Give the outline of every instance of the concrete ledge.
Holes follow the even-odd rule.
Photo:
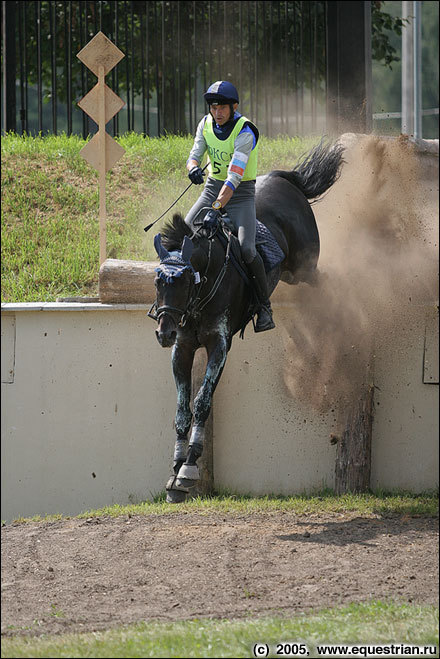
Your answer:
[[[90,303],[54,302],[39,302],[17,303],[1,303],[1,313],[16,312],[28,312],[33,311],[35,312],[46,311],[56,312],[65,311],[143,311],[148,312],[153,302],[153,300],[148,303],[131,304],[113,303],[100,303],[96,302]],[[286,284],[280,282],[281,291],[275,291],[271,299],[273,306],[279,307],[291,306],[292,302],[286,301],[285,297],[288,293],[290,287]]]
[[[66,302],[30,302],[26,303],[1,303],[1,312],[40,311],[119,311],[123,310],[128,311],[148,311],[152,303],[138,304],[107,304],[95,302],[94,303]]]

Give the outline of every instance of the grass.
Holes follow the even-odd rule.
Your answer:
[[[431,606],[401,605],[378,601],[373,601],[298,615],[291,618],[275,617],[257,619],[225,620],[195,619],[170,623],[155,622],[143,623],[101,632],[35,637],[3,638],[1,657],[219,657],[252,657],[254,643],[266,643],[272,648],[269,656],[276,656],[276,644],[280,642],[305,643],[312,657],[320,656],[316,653],[316,644],[405,644],[425,646],[434,646],[438,644],[438,608]]]
[[[428,492],[417,494],[401,491],[390,492],[380,491],[363,494],[355,494],[335,495],[330,489],[318,493],[292,496],[250,496],[237,495],[226,491],[212,496],[197,497],[178,505],[166,503],[165,493],[158,494],[153,501],[123,505],[118,504],[81,513],[78,518],[148,515],[169,515],[185,513],[195,513],[203,515],[216,514],[230,514],[234,515],[290,512],[297,515],[322,514],[353,513],[366,516],[372,515],[389,516],[421,516],[434,517],[438,516],[438,492]],[[59,520],[67,517],[60,515],[37,516],[30,518],[19,518],[13,523],[21,523]]]
[[[57,297],[84,296],[97,296],[99,267],[98,174],[79,154],[86,141],[77,136],[20,136],[11,132],[2,137],[2,247],[2,302],[54,301]],[[116,139],[127,152],[107,175],[106,199],[107,207],[107,257],[112,258],[147,261],[156,259],[152,238],[164,222],[172,217],[172,211],[147,234],[142,229],[162,214],[188,185],[185,164],[194,139],[190,136],[170,136],[155,138],[130,133]],[[311,148],[317,139],[297,139],[280,136],[273,140],[263,136],[260,141],[259,174],[275,168],[292,169],[300,156]],[[202,188],[193,185],[173,209],[185,214],[196,200]]]

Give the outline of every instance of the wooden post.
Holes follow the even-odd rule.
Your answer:
[[[361,396],[357,404],[348,415],[346,426],[341,436],[337,442],[337,452],[335,474],[335,489],[337,494],[342,494],[348,492],[367,492],[370,487],[371,463],[371,448],[373,413],[374,385],[370,384]]]
[[[99,92],[98,96],[99,118],[99,158],[100,162],[99,173],[99,215],[100,237],[100,266],[105,261],[106,257],[106,199],[105,195],[106,179],[106,168],[105,119],[105,80],[104,67],[100,64],[98,76],[98,88]]]
[[[98,32],[93,38],[77,55],[81,62],[87,66],[98,78],[98,83],[78,104],[80,108],[90,116],[98,125],[98,132],[79,153],[98,171],[99,181],[99,219],[100,241],[99,254],[101,266],[106,259],[106,200],[105,196],[106,174],[126,151],[112,139],[105,131],[105,127],[108,121],[126,104],[105,85],[105,75],[125,56],[102,32]]]

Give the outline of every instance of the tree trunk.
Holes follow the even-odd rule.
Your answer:
[[[107,259],[101,265],[99,273],[99,298],[102,303],[151,304],[156,298],[156,294],[154,282],[156,262],[144,262],[127,260]]]
[[[335,489],[337,494],[342,494],[348,492],[365,492],[369,490],[371,470],[371,449],[373,409],[374,386],[370,385],[358,401],[358,405],[349,413],[346,426],[341,437],[338,441],[335,474]]]

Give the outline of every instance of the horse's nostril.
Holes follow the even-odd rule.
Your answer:
[[[175,343],[177,335],[177,331],[173,331],[166,333],[161,332],[158,330],[156,330],[156,337],[159,343],[162,347],[171,347]]]

